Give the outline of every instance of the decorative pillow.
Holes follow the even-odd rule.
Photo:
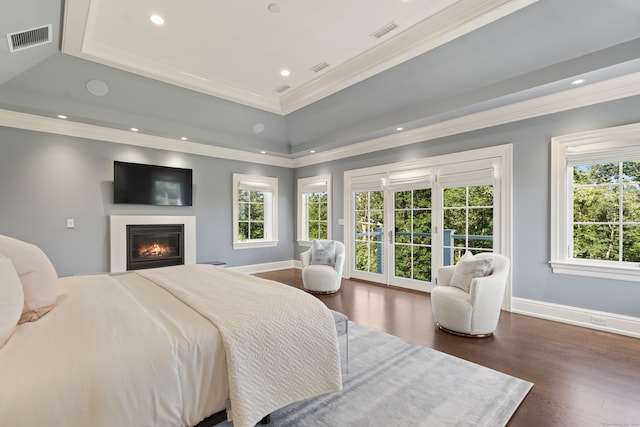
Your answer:
[[[22,285],[18,275],[10,259],[0,255],[0,349],[10,337],[18,323],[23,309],[24,301],[24,295]]]
[[[493,258],[478,257],[474,257],[470,252],[466,252],[457,263],[452,277],[450,283],[450,285],[461,289],[468,293],[470,290],[471,281],[475,278],[488,276],[492,273],[494,261]]]
[[[22,284],[24,295],[24,306],[18,324],[37,320],[53,308],[57,297],[58,278],[54,267],[42,250],[36,246],[7,236],[0,235],[0,254],[11,259]]]
[[[324,244],[318,240],[313,240],[311,250],[311,264],[318,265],[335,265],[336,252],[335,245],[335,241],[329,241]]]

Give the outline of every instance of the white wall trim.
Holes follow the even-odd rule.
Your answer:
[[[163,150],[193,154],[216,158],[291,168],[295,167],[292,159],[255,153],[189,141],[185,141],[123,130],[53,118],[0,109],[0,126],[4,126],[21,129],[109,142]]]
[[[295,167],[297,168],[404,146],[435,139],[509,123],[625,98],[640,95],[640,71],[631,74],[592,84],[503,106],[428,125],[423,127],[365,141],[347,146],[321,152],[295,159]]]
[[[521,298],[514,297],[512,300],[512,307],[511,311],[515,313],[588,328],[623,335],[640,338],[640,318],[575,307],[556,304]]]

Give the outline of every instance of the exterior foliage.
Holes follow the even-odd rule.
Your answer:
[[[240,189],[238,195],[239,220],[238,235],[238,239],[241,241],[252,239],[261,239],[265,238],[264,220],[265,208],[265,197],[263,192],[250,190]]]
[[[309,240],[316,239],[328,239],[328,194],[325,192],[318,192],[316,193],[309,193],[305,194],[307,206],[307,218],[308,236]]]
[[[640,222],[640,162],[620,162],[615,163],[582,166],[573,168],[573,258],[610,261],[640,262]]]

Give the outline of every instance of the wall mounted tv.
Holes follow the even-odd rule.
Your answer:
[[[166,206],[192,206],[192,170],[179,168],[114,161],[114,204],[123,204],[159,205]]]

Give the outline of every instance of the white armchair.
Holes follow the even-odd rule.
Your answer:
[[[484,337],[492,335],[498,323],[510,266],[509,259],[502,255],[491,253],[477,254],[474,259],[493,258],[493,265],[491,274],[483,277],[476,277],[471,279],[468,292],[458,287],[451,286],[451,280],[457,266],[448,266],[440,267],[437,272],[437,286],[431,291],[431,299],[433,314],[437,324],[441,330],[463,336]]]
[[[319,261],[313,259],[314,246],[300,254],[302,269],[302,276],[304,288],[311,293],[325,294],[329,294],[338,292],[340,288],[345,258],[345,248],[342,242],[330,240],[318,240],[311,243],[326,247],[333,242],[335,250],[335,256],[328,262],[325,260]]]

